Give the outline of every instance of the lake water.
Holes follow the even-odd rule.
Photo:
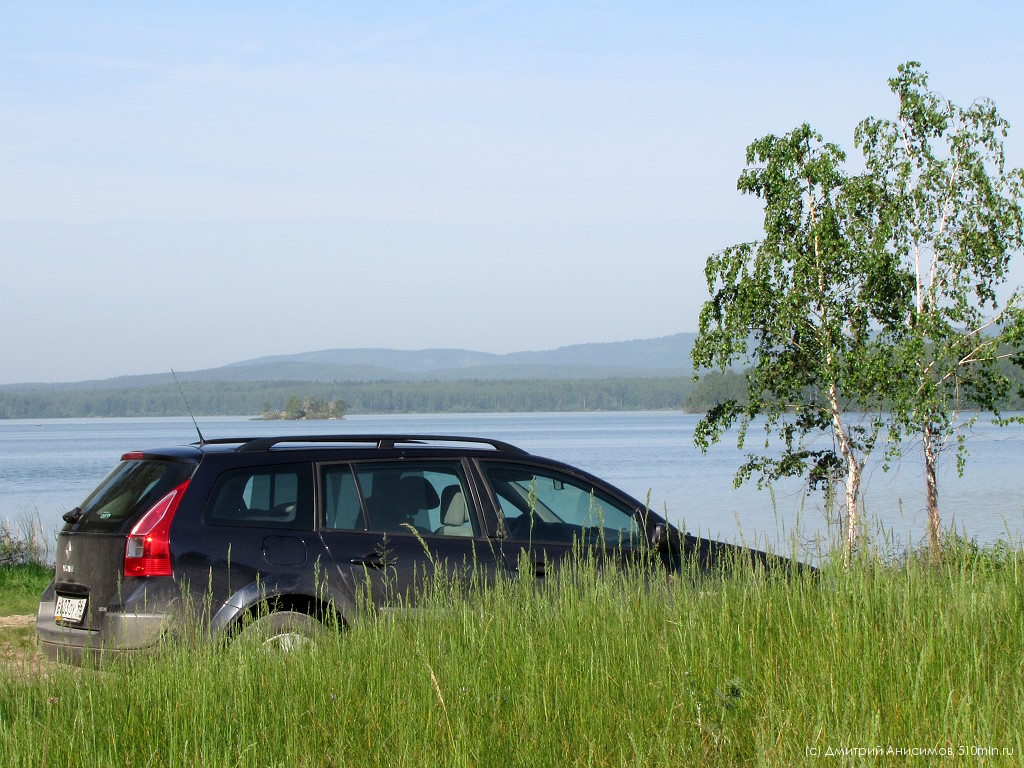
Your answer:
[[[731,436],[704,455],[691,442],[699,416],[675,412],[351,416],[341,421],[292,423],[255,421],[240,417],[203,418],[199,423],[205,437],[259,436],[282,433],[429,433],[485,436],[505,440],[532,452],[568,462],[595,473],[644,501],[649,491],[651,507],[696,534],[790,551],[792,536],[810,554],[836,537],[820,493],[806,494],[798,481],[780,483],[771,491],[758,491],[753,483],[735,490],[731,479],[742,458]],[[59,529],[61,513],[79,504],[126,451],[192,442],[197,436],[189,418],[134,418],[66,420],[0,420],[0,518],[16,528],[27,519],[38,519],[49,534]],[[940,475],[940,500],[944,526],[952,525],[984,545],[1000,538],[1019,542],[1024,536],[1024,426],[997,428],[980,419],[968,438],[970,455],[964,477],[958,479],[951,454]],[[873,527],[902,546],[923,544],[925,531],[924,479],[917,456],[910,457],[888,473],[869,468],[865,483],[865,505]]]

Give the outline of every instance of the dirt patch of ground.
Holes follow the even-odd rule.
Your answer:
[[[27,672],[34,674],[41,672],[49,668],[50,664],[39,648],[34,636],[34,615],[17,615],[13,616],[0,616],[0,673],[9,675]]]

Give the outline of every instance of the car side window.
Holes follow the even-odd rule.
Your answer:
[[[300,529],[312,529],[312,498],[309,465],[287,465],[282,466],[238,469],[225,472],[218,478],[204,511],[204,519],[208,524]]]
[[[556,471],[525,465],[501,464],[484,464],[485,473],[497,499],[504,519],[507,536],[512,541],[543,541],[570,542],[577,538],[590,543],[601,543],[612,547],[637,545],[642,541],[641,527],[633,510],[578,479]]]
[[[324,526],[329,529],[359,531],[368,530],[355,477],[349,464],[325,466],[322,471],[322,492],[324,512]]]
[[[369,530],[408,535],[472,537],[479,533],[479,524],[460,462],[447,460],[415,462],[404,460],[400,462],[357,463],[325,467],[323,471],[324,523],[328,529]]]

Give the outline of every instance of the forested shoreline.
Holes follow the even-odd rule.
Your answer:
[[[725,399],[745,400],[745,378],[741,372],[707,373],[694,382],[690,377],[614,378],[599,379],[328,382],[283,381],[259,382],[183,382],[184,392],[195,415],[254,416],[287,410],[291,400],[344,404],[343,414],[534,412],[583,411],[678,410],[700,414]],[[0,419],[181,416],[187,413],[181,392],[172,384],[119,388],[55,388],[0,391]],[[1003,411],[1024,411],[1024,399],[1017,393],[1002,404]]]
[[[192,411],[197,415],[248,415],[256,417],[269,411],[285,411],[291,398],[344,402],[348,414],[583,411],[592,410],[652,410],[683,409],[694,385],[689,377],[544,380],[504,380],[329,382],[278,381],[266,382],[181,382]],[[173,383],[120,389],[97,388],[0,391],[0,419],[176,416],[188,413],[181,394]]]

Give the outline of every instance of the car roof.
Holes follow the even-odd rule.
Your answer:
[[[527,451],[501,440],[471,436],[408,434],[374,434],[286,435],[250,437],[225,437],[201,440],[190,444],[126,453],[123,458],[164,458],[199,462],[204,456],[250,455],[303,451],[315,451],[328,454],[358,454],[362,456],[399,452],[406,455],[416,454],[429,455],[452,454],[465,455],[473,453],[500,454],[506,456],[531,456]]]
[[[499,452],[526,455],[526,451],[509,443],[495,439],[466,436],[410,434],[336,434],[332,435],[284,435],[250,438],[218,438],[193,444],[205,450],[213,446],[236,446],[232,449],[241,453],[259,452],[282,446],[328,448],[340,447],[390,449],[395,448],[457,448],[474,448],[487,447]]]

